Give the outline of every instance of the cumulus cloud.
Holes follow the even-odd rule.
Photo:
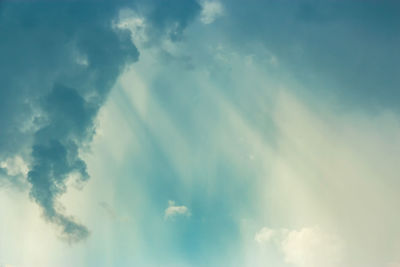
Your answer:
[[[61,236],[69,241],[78,241],[87,237],[89,233],[88,229],[71,216],[65,215],[63,206],[58,201],[59,197],[67,191],[66,181],[73,176],[78,178],[78,182],[85,182],[89,177],[85,164],[80,155],[81,150],[89,144],[95,131],[95,119],[99,110],[105,102],[109,92],[115,81],[126,65],[136,61],[139,55],[138,51],[132,42],[130,32],[122,27],[115,27],[114,21],[118,19],[119,11],[123,8],[133,8],[133,2],[121,1],[106,1],[99,3],[95,1],[63,1],[59,2],[39,1],[2,1],[0,5],[0,67],[2,71],[0,75],[0,168],[0,177],[7,177],[18,174],[25,175],[30,185],[30,197],[41,207],[46,220],[55,224],[61,229]],[[170,23],[179,26],[179,35],[197,10],[194,1],[187,1],[187,14],[182,12],[172,12],[181,1],[177,1],[169,6],[171,10],[165,10],[156,2],[150,2],[154,6],[147,15],[153,30],[160,32]]]
[[[341,239],[335,235],[322,230],[318,227],[307,227],[299,230],[277,229],[272,229],[265,227],[255,234],[255,240],[260,244],[266,244],[271,243],[276,246],[282,252],[284,261],[299,267],[318,267],[320,266],[335,267],[339,266],[343,258],[343,247],[344,245]]]
[[[190,214],[189,209],[185,206],[182,205],[182,206],[175,205],[175,202],[173,201],[169,201],[168,203],[168,207],[165,211],[165,215],[164,215],[166,219],[171,218],[177,216],[190,216]]]
[[[202,5],[202,9],[200,19],[202,23],[206,24],[210,24],[214,22],[217,18],[223,15],[224,11],[223,7],[221,3],[217,1],[204,1],[200,4]]]

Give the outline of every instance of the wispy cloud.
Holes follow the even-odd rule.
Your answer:
[[[186,206],[180,205],[182,206],[175,205],[175,202],[170,200],[168,203],[168,207],[165,211],[164,217],[166,218],[164,219],[172,218],[178,216],[189,216],[191,215],[189,210]]]
[[[276,234],[276,230],[271,229],[267,227],[263,227],[260,231],[256,233],[254,238],[255,240],[256,241],[261,244],[263,243],[270,242],[272,239]]]

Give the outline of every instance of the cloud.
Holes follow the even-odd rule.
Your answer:
[[[209,24],[213,23],[216,19],[224,14],[224,10],[222,5],[220,2],[216,1],[203,1],[202,3],[201,1],[202,8],[201,15],[200,13],[200,18],[201,22],[205,24]]]
[[[16,187],[20,189],[25,189],[27,186],[26,179],[29,169],[26,161],[21,157],[21,156],[17,155],[12,157],[7,158],[0,162],[0,186],[9,185]]]
[[[200,5],[194,0],[179,0],[169,1],[147,0],[140,0],[140,9],[142,12],[138,16],[145,16],[147,43],[149,45],[159,44],[159,41],[166,38],[175,41],[181,40],[184,30],[193,19],[197,16],[201,9]]]
[[[89,178],[85,163],[79,154],[88,146],[95,132],[95,122],[98,111],[103,105],[118,76],[124,71],[125,66],[138,60],[139,53],[132,41],[130,33],[127,29],[114,26],[120,10],[124,8],[134,8],[135,2],[117,1],[108,1],[99,3],[94,1],[62,1],[57,3],[46,1],[3,1],[0,5],[0,33],[2,37],[0,41],[0,117],[0,148],[1,176],[9,176],[18,172],[27,175],[27,180],[30,184],[30,196],[42,209],[44,218],[61,228],[61,237],[71,242],[82,240],[88,236],[89,230],[74,218],[64,214],[64,208],[58,200],[67,190],[66,181],[72,177],[78,177],[78,182],[83,183]],[[195,1],[186,1],[187,13],[169,11],[176,10],[180,1],[169,5],[170,10],[165,11],[156,0],[147,16],[152,32],[163,32],[169,24],[178,25],[179,30],[172,36],[177,39],[197,11]],[[21,164],[26,162],[29,170]]]
[[[21,175],[26,176],[28,172],[28,167],[25,161],[19,156],[16,156],[12,158],[8,158],[4,161],[0,162],[0,167],[4,169],[6,171],[7,175],[12,176]]]
[[[3,72],[0,78],[1,89],[0,94],[0,121],[4,130],[0,135],[0,161],[18,155],[29,161],[29,171],[26,178],[31,185],[30,197],[42,207],[44,217],[61,228],[61,236],[70,241],[78,241],[88,236],[89,230],[70,216],[64,215],[62,205],[56,200],[67,190],[65,182],[73,174],[79,174],[79,181],[84,182],[89,178],[85,163],[80,157],[79,152],[81,147],[90,142],[94,132],[94,120],[99,109],[104,102],[116,78],[126,64],[137,60],[138,52],[125,31],[112,29],[111,23],[119,4],[65,1],[56,4],[49,2],[9,2],[3,3],[0,13],[0,21],[4,26],[0,43],[0,55]]]
[[[169,201],[168,203],[168,207],[165,211],[165,215],[164,215],[166,219],[178,216],[190,216],[190,214],[189,209],[185,206],[177,206],[174,201]]]
[[[257,232],[254,239],[259,243],[263,243],[271,241],[271,239],[275,236],[276,232],[276,231],[266,227],[264,227],[258,232]]]
[[[265,227],[255,234],[255,239],[260,245],[271,243],[277,247],[282,252],[284,261],[299,267],[319,267],[317,266],[335,267],[340,266],[343,258],[343,250],[344,246],[342,240],[335,235],[322,230],[318,227],[308,227],[298,230],[276,229],[270,229]]]
[[[336,266],[340,266],[340,263],[343,257],[342,254],[343,245],[340,239],[333,235],[325,232],[318,228],[304,228],[298,231],[290,231],[282,242],[282,250],[285,255],[285,261],[300,267]]]
[[[117,21],[116,26],[117,28],[129,30],[131,34],[131,38],[134,43],[140,47],[141,46],[147,42],[149,38],[148,39],[147,33],[148,27],[146,23],[145,17],[139,15],[132,10],[130,9],[126,9],[120,11],[118,23]]]

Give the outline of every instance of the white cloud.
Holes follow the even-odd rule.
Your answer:
[[[140,46],[147,41],[148,41],[148,37],[146,31],[147,27],[146,22],[144,17],[139,15],[132,10],[128,9],[124,9],[120,11],[118,23],[117,21],[114,26],[120,29],[126,29],[130,31],[131,33],[131,38],[135,45]]]
[[[255,241],[256,241],[259,243],[263,243],[271,241],[271,239],[275,236],[276,232],[275,230],[265,227],[263,227],[260,231],[256,233],[255,237]]]
[[[340,239],[334,235],[325,232],[318,228],[304,228],[298,231],[290,231],[282,243],[282,250],[285,256],[285,261],[300,267],[321,267],[319,266],[331,267],[340,266],[340,263],[343,257],[342,254],[343,245]]]
[[[255,234],[255,240],[260,244],[266,244],[273,243],[282,252],[283,258],[282,260],[295,266],[300,267],[318,267],[322,266],[327,267],[335,267],[339,266],[343,258],[343,248],[344,246],[342,240],[335,235],[326,232],[317,227],[303,228],[299,230],[275,229],[270,229],[265,227]]]
[[[202,5],[202,9],[200,19],[202,23],[206,24],[210,24],[214,22],[217,18],[223,15],[224,11],[223,7],[221,3],[216,1],[202,1],[201,4]]]
[[[4,161],[0,162],[0,167],[6,170],[7,174],[11,176],[15,176],[20,175],[26,177],[29,170],[29,169],[26,162],[20,156],[16,156],[12,158],[8,158]]]
[[[190,216],[190,214],[189,209],[185,206],[177,206],[174,201],[169,201],[168,203],[168,207],[165,211],[165,217],[166,219],[177,216],[178,215]]]

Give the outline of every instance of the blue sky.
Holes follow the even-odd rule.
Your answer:
[[[316,1],[162,0],[76,1],[0,1],[0,267],[107,266],[183,266],[358,267],[400,267],[399,165],[400,154],[399,85],[400,5],[395,1]]]

